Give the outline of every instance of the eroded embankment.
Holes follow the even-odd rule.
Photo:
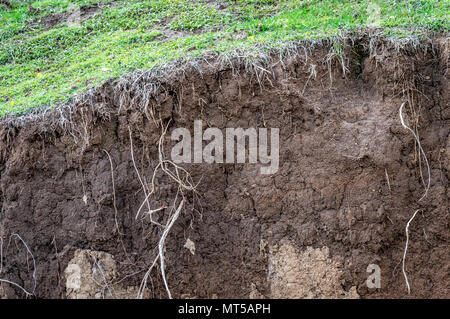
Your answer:
[[[193,128],[194,120],[202,120],[204,126],[221,128],[254,127],[280,128],[280,169],[273,175],[260,175],[260,164],[182,164],[197,185],[195,193],[185,191],[186,201],[165,242],[165,274],[172,295],[179,298],[212,297],[357,297],[370,298],[407,296],[401,261],[404,252],[406,223],[417,209],[421,210],[410,226],[406,269],[414,297],[449,297],[449,195],[450,115],[448,81],[448,38],[440,37],[415,47],[410,43],[399,49],[385,39],[371,40],[364,36],[345,41],[344,52],[336,42],[330,52],[328,43],[304,50],[300,46],[280,61],[277,53],[264,60],[206,63],[187,66],[174,77],[163,73],[135,75],[107,83],[102,87],[74,100],[70,106],[39,116],[3,121],[1,128],[0,191],[2,254],[1,278],[16,283],[29,292],[34,291],[33,260],[20,238],[27,244],[36,261],[36,296],[40,298],[94,297],[135,297],[145,273],[158,254],[158,242],[164,230],[142,215],[135,217],[146,195],[150,191],[153,173],[159,162],[158,147],[163,125],[168,125],[164,156],[170,160],[170,133],[177,127]],[[155,192],[149,198],[150,208],[169,207],[153,213],[154,222],[165,223],[180,185],[160,170],[154,178]],[[399,109],[403,102],[405,122],[417,131],[430,164],[431,177],[428,195],[420,201],[428,176],[413,135],[400,124]],[[159,266],[155,266],[148,279],[144,297],[167,298]],[[368,264],[378,264],[381,270],[381,289],[369,289],[366,285]],[[0,294],[9,298],[24,298],[24,292],[4,281],[0,286]]]

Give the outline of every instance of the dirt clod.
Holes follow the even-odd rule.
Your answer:
[[[328,247],[318,248],[307,247],[305,251],[300,253],[291,243],[282,241],[279,247],[271,248],[269,260],[269,271],[268,275],[271,289],[271,298],[311,299],[324,298],[339,298],[354,299],[359,297],[356,291],[356,286],[352,286],[348,292],[342,288],[343,281],[340,279],[342,275],[342,265],[337,261],[330,258]]]

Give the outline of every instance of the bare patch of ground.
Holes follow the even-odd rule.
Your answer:
[[[35,26],[42,26],[43,30],[47,30],[52,28],[60,24],[65,22],[69,22],[73,23],[72,19],[76,18],[78,23],[82,23],[90,19],[96,15],[102,12],[103,7],[112,7],[118,5],[114,2],[105,4],[101,3],[90,6],[82,7],[78,8],[80,12],[76,12],[74,8],[68,10],[68,11],[56,13],[44,16],[35,23]]]

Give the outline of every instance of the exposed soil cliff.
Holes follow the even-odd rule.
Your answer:
[[[17,234],[28,246],[36,261],[36,296],[40,298],[93,297],[135,297],[141,281],[158,252],[158,245],[163,229],[137,213],[145,198],[141,177],[147,189],[159,160],[158,146],[162,128],[168,125],[164,153],[167,159],[175,142],[170,140],[170,133],[177,127],[193,128],[194,120],[202,120],[204,127],[255,127],[280,128],[280,168],[272,175],[260,175],[260,164],[182,164],[197,185],[196,192],[187,192],[185,205],[165,240],[165,275],[172,294],[175,298],[292,297],[359,297],[363,298],[408,297],[402,270],[406,224],[416,210],[421,210],[410,224],[406,269],[411,287],[411,297],[450,297],[449,169],[450,165],[449,47],[448,38],[438,37],[418,45],[407,43],[402,46],[386,40],[361,36],[346,41],[342,52],[336,51],[337,43],[322,43],[305,49],[300,46],[284,51],[286,55],[272,54],[265,59],[218,61],[182,65],[168,77],[163,72],[134,75],[110,82],[74,100],[67,106],[38,115],[3,120],[0,129],[0,220],[2,244],[2,263],[0,277],[16,283],[29,292],[34,291],[33,260]],[[164,224],[179,187],[167,174],[159,172],[155,179],[155,192],[149,199],[151,208],[170,207],[153,213],[154,220]],[[427,196],[421,200],[428,178],[425,164],[413,135],[400,124],[399,109],[403,102],[405,122],[417,132],[430,165],[431,179]],[[145,297],[168,297],[157,265],[148,279]],[[368,264],[378,264],[381,270],[381,289],[369,289],[366,284]],[[73,280],[81,280],[90,268],[76,263],[91,263],[91,291],[74,291]],[[9,298],[24,298],[23,290],[4,282],[0,286],[0,293]],[[114,269],[104,275],[99,270],[103,269]]]

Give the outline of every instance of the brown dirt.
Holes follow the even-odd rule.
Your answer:
[[[407,257],[407,270],[412,289],[411,298],[450,298],[450,239],[449,218],[450,116],[448,74],[448,38],[440,36],[415,48],[410,43],[397,50],[395,44],[383,38],[372,42],[365,35],[346,41],[345,62],[349,72],[344,75],[337,59],[332,60],[331,69],[327,63],[328,45],[318,45],[311,51],[300,49],[280,62],[276,53],[263,66],[273,74],[264,76],[261,87],[254,72],[235,62],[233,68],[226,64],[204,65],[201,75],[196,67],[185,67],[174,77],[165,78],[162,73],[112,81],[72,102],[72,107],[35,116],[3,120],[0,129],[0,221],[3,261],[0,276],[33,290],[32,262],[23,245],[11,233],[18,233],[29,246],[37,262],[37,298],[65,298],[72,295],[67,287],[68,265],[82,251],[116,261],[108,280],[122,279],[120,286],[133,293],[155,257],[160,231],[147,220],[134,220],[144,196],[131,159],[128,127],[132,130],[136,164],[148,181],[157,163],[157,147],[161,129],[154,119],[171,120],[166,141],[166,156],[170,157],[170,132],[177,127],[192,128],[194,119],[202,119],[206,127],[280,127],[280,170],[274,175],[261,175],[257,164],[201,164],[183,165],[199,183],[197,197],[190,196],[184,211],[171,230],[166,242],[166,274],[173,296],[186,298],[313,297],[408,298],[400,265],[405,243],[405,225],[416,209],[422,210],[410,225],[410,242]],[[419,117],[418,126],[421,141],[431,165],[431,186],[427,198],[418,202],[423,193],[414,138],[400,124],[398,109],[410,98],[405,110],[409,123],[413,104]],[[150,199],[153,208],[171,204],[177,188],[165,175],[158,174],[156,195]],[[158,267],[154,268],[148,286],[149,297],[167,298]],[[381,269],[381,289],[369,289],[366,285],[368,264],[378,264]],[[12,299],[25,297],[21,290],[0,282],[0,294]],[[118,225],[123,236],[117,232],[110,164],[104,149],[112,156]],[[310,76],[311,64],[316,64],[317,76]],[[82,292],[98,298],[99,286],[92,292]],[[85,256],[83,260],[93,266],[93,261]]]

